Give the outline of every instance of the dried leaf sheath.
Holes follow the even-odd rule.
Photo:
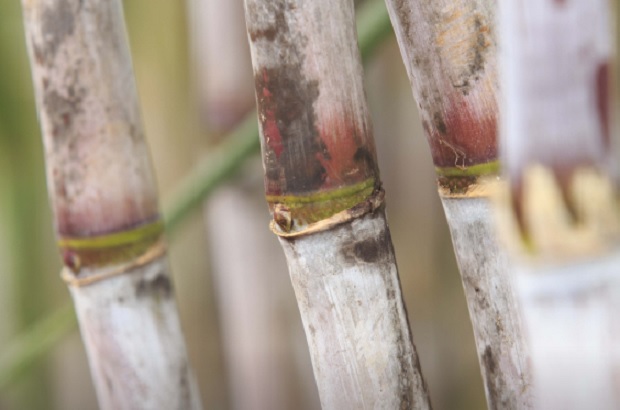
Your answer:
[[[531,404],[531,376],[528,364],[528,350],[521,331],[521,324],[506,256],[496,240],[489,200],[491,189],[497,178],[497,74],[495,28],[495,1],[487,0],[426,1],[416,0],[389,0],[387,4],[413,90],[438,176],[439,190],[449,226],[471,317],[488,404],[491,409],[514,408],[528,408]]]
[[[363,87],[360,59],[355,40],[353,2],[324,0],[309,2],[285,0],[276,1],[246,0],[246,16],[254,69],[265,174],[265,190],[274,220],[273,230],[278,234],[286,255],[309,346],[322,406],[326,409],[359,408],[429,408],[430,404],[409,330],[390,239],[382,204],[383,197]]]
[[[123,20],[122,7],[120,1],[24,0],[23,5],[27,39],[44,142],[49,193],[54,215],[59,245],[66,266],[63,276],[70,285],[100,405],[104,409],[157,408],[200,409],[200,399],[190,372],[169,276],[169,269],[162,242],[163,227],[159,218],[156,188],[140,120],[135,86]]]

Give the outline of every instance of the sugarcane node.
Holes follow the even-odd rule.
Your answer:
[[[296,230],[288,231],[282,230],[275,219],[271,221],[270,228],[275,235],[286,238],[294,238],[328,230],[334,227],[373,212],[381,208],[384,204],[385,193],[382,188],[375,188],[372,192],[372,194],[353,206],[333,214],[325,218],[312,223],[300,224],[292,223]]]
[[[58,245],[65,266],[77,275],[83,268],[98,267],[125,263],[142,255],[151,247],[161,240],[163,233],[163,222],[157,217],[155,221],[151,221],[125,230],[98,235],[75,237],[59,236]]]
[[[452,177],[442,176],[438,176],[437,181],[439,186],[442,191],[447,193],[447,195],[459,195],[466,194],[471,186],[477,182],[478,178],[477,176],[467,176],[457,177],[459,176]]]
[[[137,271],[137,268],[151,263],[165,256],[166,252],[166,246],[163,240],[160,239],[141,254],[133,259],[125,262],[103,267],[98,267],[94,269],[84,268],[77,272],[73,271],[70,267],[66,266],[61,271],[61,278],[68,285],[74,287],[82,287],[91,285],[101,281],[105,280],[125,274],[129,274]],[[166,284],[158,284],[163,288]]]
[[[135,287],[135,291],[136,297],[150,297],[154,295],[159,296],[164,298],[168,298],[172,296],[172,289],[173,291],[172,282],[163,270],[158,274],[152,280],[142,279],[139,280]]]
[[[496,184],[499,180],[499,169],[500,165],[498,161],[492,161],[488,162],[467,167],[436,167],[438,191],[440,195],[445,198],[464,198],[487,197],[493,194],[493,190]]]

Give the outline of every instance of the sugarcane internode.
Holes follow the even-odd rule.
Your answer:
[[[473,197],[488,196],[487,182],[494,182],[498,171],[497,156],[497,76],[495,52],[494,13],[494,3],[486,1],[461,1],[422,3],[405,0],[394,0],[389,3],[399,23],[394,25],[417,102],[424,131],[429,144],[433,161],[437,171],[440,194],[444,197]]]
[[[371,132],[365,118],[357,115],[343,102],[330,103],[319,109],[315,106],[320,94],[318,81],[303,76],[302,62],[307,58],[296,50],[289,55],[290,61],[282,65],[262,69],[255,74],[256,92],[262,138],[266,198],[273,216],[272,230],[278,235],[287,236],[318,231],[351,219],[377,207],[383,197],[377,167],[375,150]],[[278,42],[281,36],[275,34],[266,41]],[[253,38],[262,39],[266,36],[255,33]]]

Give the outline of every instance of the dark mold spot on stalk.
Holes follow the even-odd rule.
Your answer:
[[[188,379],[188,364],[184,361],[180,368],[180,374],[179,383],[181,395],[181,403],[179,403],[179,409],[187,408],[191,408],[191,391],[190,382]]]
[[[375,238],[356,243],[354,246],[354,253],[357,259],[361,260],[368,263],[372,263],[377,261],[382,252],[381,246],[385,246],[385,241],[377,241]]]
[[[288,31],[288,25],[285,16],[284,5],[278,4],[274,14],[274,24],[262,29],[252,28],[248,30],[251,41],[254,42],[260,39],[264,39],[268,41],[274,41],[279,33]],[[250,10],[248,14],[252,15],[256,15],[256,10],[252,10],[257,6],[253,4],[249,6]]]
[[[315,191],[321,186],[327,174],[319,159],[319,154],[327,150],[321,141],[317,126],[317,121],[313,105],[319,95],[318,81],[306,78],[302,66],[306,56],[301,52],[308,39],[296,34],[277,36],[279,32],[290,32],[285,11],[287,4],[269,4],[268,15],[273,15],[274,24],[271,28],[253,29],[251,22],[249,30],[252,43],[262,38],[276,42],[279,48],[283,50],[283,60],[274,67],[263,67],[255,76],[255,84],[259,114],[264,142],[264,161],[266,177],[265,186],[267,194],[300,193]],[[260,12],[251,6],[248,11],[248,21],[260,20]]]
[[[397,17],[401,27],[402,27],[404,36],[402,36],[405,42],[411,42],[410,37],[413,35],[412,30],[412,23],[410,19],[410,12],[411,6],[409,0],[395,0],[392,2],[395,10],[395,14]],[[418,48],[409,45],[408,49],[412,50],[416,50]],[[417,59],[418,58],[414,59],[414,64],[418,63]],[[395,27],[399,26],[396,23],[394,26]]]
[[[501,393],[504,389],[502,378],[502,375],[498,371],[497,359],[496,356],[492,350],[491,346],[486,346],[482,358],[482,363],[487,373],[486,384],[490,409],[508,409],[515,408],[514,403],[511,403],[510,397],[503,398]]]
[[[472,307],[474,307],[478,312],[482,312],[492,307],[491,306],[487,298],[488,294],[481,289],[480,285],[477,280],[473,277],[468,275],[469,276],[463,276],[463,280],[466,288],[470,289],[474,289],[475,293],[475,299],[476,305]],[[487,262],[484,260],[480,262],[480,266],[484,266]],[[479,259],[483,256],[480,252],[475,256]],[[472,227],[473,230],[476,227]]]
[[[347,263],[356,264],[361,262],[366,263],[377,263],[389,257],[390,253],[390,246],[389,239],[384,233],[381,236],[371,237],[364,240],[347,245],[342,248],[342,256]]]
[[[169,298],[172,293],[172,284],[166,273],[160,272],[154,279],[150,280],[141,279],[136,285],[135,290],[137,297],[146,297],[151,296]]]
[[[266,151],[264,157],[267,181],[266,182],[267,194],[294,193],[304,193],[318,190],[325,180],[326,172],[317,154],[325,150],[316,127],[316,119],[313,104],[319,95],[318,82],[305,78],[300,62],[292,62],[272,68],[265,68],[255,78],[258,105]]]
[[[69,87],[67,96],[63,96],[55,90],[44,90],[43,104],[52,126],[51,135],[55,138],[59,138],[65,140],[72,125],[74,116],[81,111],[80,105],[84,96],[85,92],[81,90],[77,91],[73,88]]]
[[[471,40],[469,47],[470,59],[468,65],[464,67],[458,82],[454,84],[454,87],[460,90],[463,95],[467,96],[473,84],[479,80],[485,69],[486,61],[486,53],[491,41],[490,36],[490,27],[484,22],[483,17],[479,14],[475,14],[473,21],[474,26],[473,31],[475,35]]]
[[[495,377],[495,373],[497,369],[497,363],[494,356],[490,346],[488,346],[484,349],[484,353],[482,356],[482,362],[488,374],[487,379],[487,388],[489,392],[489,407],[493,409],[497,409],[498,401],[497,392],[495,391],[493,383],[491,382]]]
[[[435,128],[440,134],[444,135],[448,132],[447,127],[444,121],[441,113],[437,112],[433,115],[433,124]]]
[[[44,9],[42,15],[42,31],[45,39],[44,52],[45,57],[40,61],[49,60],[54,56],[65,38],[73,34],[75,28],[74,13],[68,0],[58,0],[50,7]],[[37,54],[35,48],[35,56]]]
[[[374,170],[376,169],[375,173],[378,173],[377,162],[375,157],[373,153],[369,151],[366,147],[359,147],[355,152],[353,159],[357,163],[359,163],[362,169]]]

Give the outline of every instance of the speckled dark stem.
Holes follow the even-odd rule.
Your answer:
[[[489,201],[489,182],[495,182],[499,167],[497,159],[498,91],[495,21],[496,0],[387,0],[388,8],[412,87],[438,176],[438,183],[469,308],[488,405],[490,409],[526,409],[532,406],[531,379],[527,345],[523,334],[519,310],[516,304],[507,256],[497,241]]]
[[[497,173],[497,100],[496,43],[494,21],[495,0],[449,0],[428,1],[406,0],[388,0],[387,4],[405,64],[420,111],[423,127],[429,143],[433,160],[439,176],[439,182],[454,193],[465,193],[468,186],[476,182],[477,176]]]
[[[288,231],[319,221],[362,202],[380,188],[374,143],[363,90],[361,63],[356,41],[353,10],[347,2],[338,1],[331,5],[312,5],[290,0],[269,2],[247,0],[246,7],[249,36],[252,52],[265,173],[265,190],[274,216],[283,230]],[[338,27],[324,24],[326,20],[347,19],[347,24],[338,22]]]
[[[430,402],[409,328],[383,205],[383,198],[371,128],[363,88],[361,61],[356,41],[353,0],[317,0],[310,2],[295,0],[246,0],[246,17],[254,70],[265,175],[265,190],[274,220],[272,227],[281,237],[307,338],[323,409],[356,409],[389,408],[429,409]]]

